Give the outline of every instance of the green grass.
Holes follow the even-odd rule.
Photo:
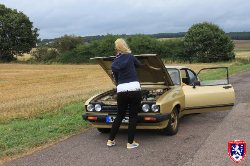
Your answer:
[[[0,124],[0,159],[8,156],[12,156],[23,152],[27,152],[29,149],[40,146],[47,143],[57,140],[71,134],[76,133],[87,127],[88,127],[88,122],[83,121],[81,116],[83,112],[83,105],[82,101],[77,103],[73,103],[53,112],[41,113],[41,114],[31,118],[22,118],[10,120],[9,122],[3,123]]]
[[[250,69],[250,62],[244,61],[240,61],[242,62],[238,62],[230,66],[229,67],[229,73],[230,77],[232,75],[234,75],[240,72],[246,71]]]
[[[214,70],[205,70],[205,71],[200,73],[199,76],[200,79],[203,80],[211,80],[226,79],[226,70],[224,69],[216,69]],[[244,71],[249,70],[250,70],[250,62],[244,61],[238,61],[240,62],[236,62],[229,66],[228,65],[229,76],[231,76]]]

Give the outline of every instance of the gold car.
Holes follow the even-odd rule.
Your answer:
[[[141,104],[141,109],[138,115],[138,122],[137,129],[160,129],[164,134],[173,135],[178,132],[179,120],[180,117],[187,114],[208,112],[211,111],[222,111],[229,110],[233,107],[235,100],[235,95],[233,87],[229,84],[228,73],[228,69],[225,67],[207,68],[203,69],[197,74],[192,70],[186,67],[176,66],[165,66],[161,60],[157,55],[149,54],[137,55],[136,57],[143,65],[137,68],[137,73],[142,90],[142,94],[143,98]],[[83,119],[89,121],[101,132],[109,132],[117,112],[116,89],[112,89],[110,90],[92,97],[85,102],[85,108],[86,112],[83,116]],[[114,80],[112,76],[111,67],[112,62],[115,57],[98,57],[94,58],[105,71],[114,83]],[[128,126],[129,118],[127,115],[123,120],[121,127],[126,129]]]

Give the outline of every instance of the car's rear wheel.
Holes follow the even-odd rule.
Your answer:
[[[109,128],[97,128],[98,131],[102,133],[109,133],[111,129]]]
[[[172,110],[168,124],[166,128],[162,129],[162,134],[167,135],[174,135],[178,132],[179,122],[179,113],[177,108],[176,107]]]

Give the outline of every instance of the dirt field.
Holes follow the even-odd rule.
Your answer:
[[[38,112],[51,110],[73,101],[84,100],[92,94],[104,89],[110,88],[113,85],[109,79],[99,66],[95,65],[34,65],[12,64],[0,64],[0,120],[5,120],[12,117],[25,116],[29,117]]]

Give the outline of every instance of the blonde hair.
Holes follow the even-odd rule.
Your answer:
[[[118,38],[115,42],[115,48],[118,53],[131,53],[131,51],[126,42],[123,38]]]

